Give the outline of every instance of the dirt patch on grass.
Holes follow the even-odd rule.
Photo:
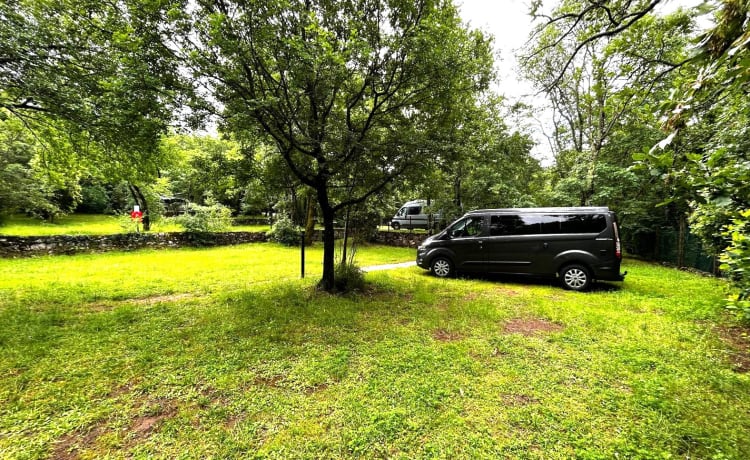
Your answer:
[[[324,383],[320,383],[304,387],[304,390],[303,390],[306,395],[311,395],[318,392],[328,389],[329,385],[328,383],[322,382]]]
[[[115,300],[106,302],[94,303],[85,306],[87,311],[102,312],[110,311],[124,304],[131,304],[141,306],[151,306],[161,303],[174,302],[182,300],[195,298],[197,295],[190,293],[183,293],[179,294],[161,295],[142,298]]]
[[[128,302],[138,305],[152,305],[160,303],[173,302],[182,300],[189,299],[196,297],[196,295],[191,293],[182,293],[180,294],[175,294],[155,296],[136,299],[133,299]]]
[[[165,411],[155,415],[144,416],[136,418],[131,425],[131,432],[135,433],[136,437],[140,439],[147,437],[152,432],[153,432],[156,428],[163,420],[174,417],[177,413],[177,407],[168,407]]]
[[[518,318],[506,322],[503,327],[503,332],[506,334],[520,334],[526,336],[532,336],[542,334],[558,332],[564,330],[563,326],[546,320],[533,318],[529,319],[522,318]]]
[[[57,460],[72,460],[80,458],[82,452],[93,447],[97,439],[107,431],[106,425],[103,421],[87,430],[77,430],[71,433],[65,435],[56,441],[49,458]]]
[[[137,386],[141,379],[137,379],[115,387],[107,394],[107,398],[113,399],[117,399],[124,396],[134,392]]]
[[[269,377],[263,376],[257,376],[253,381],[254,385],[259,386],[263,386],[271,388],[279,388],[282,381],[283,377],[279,375]]]
[[[228,430],[234,430],[236,426],[243,422],[247,416],[243,413],[232,415],[232,416],[228,417],[224,423],[224,427]]]
[[[507,406],[519,407],[537,403],[540,401],[530,396],[522,394],[503,394],[502,397],[503,400]]]
[[[503,296],[514,297],[518,296],[521,294],[519,292],[514,290],[500,287],[496,291],[496,293]]]
[[[732,326],[730,327],[717,327],[717,331],[722,341],[727,344],[730,350],[729,356],[734,371],[740,373],[746,373],[750,372],[750,329],[738,326]]]
[[[158,430],[163,421],[175,417],[178,412],[178,406],[173,401],[166,399],[160,399],[149,404],[151,407],[148,414],[140,416],[134,417],[130,425],[128,439],[123,448],[127,450],[138,444],[138,442],[147,438],[154,432]]]
[[[436,340],[442,342],[449,342],[461,340],[462,336],[459,333],[450,331],[443,329],[438,329],[433,332],[432,337]]]

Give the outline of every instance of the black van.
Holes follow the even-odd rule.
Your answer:
[[[425,240],[417,249],[417,265],[430,271],[438,277],[448,277],[457,272],[474,272],[558,276],[564,288],[579,291],[587,290],[594,280],[622,281],[625,274],[619,273],[622,256],[618,227],[615,214],[606,207],[573,207],[565,208],[486,209],[469,212],[439,233]]]

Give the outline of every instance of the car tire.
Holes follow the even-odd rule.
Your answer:
[[[559,277],[560,275],[560,281],[563,287],[568,290],[578,291],[580,292],[588,290],[592,283],[592,279],[590,271],[588,268],[582,265],[572,264],[574,265],[569,265],[560,270]]]
[[[437,256],[431,263],[430,267],[432,274],[440,278],[444,278],[451,277],[454,273],[454,269],[451,260],[446,257],[442,256]]]
[[[391,226],[394,230],[399,230],[400,228],[400,224],[397,222],[393,222],[392,221]]]

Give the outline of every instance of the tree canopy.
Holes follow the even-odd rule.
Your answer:
[[[324,225],[324,271],[321,287],[333,289],[334,218],[337,212],[368,199],[405,172],[438,155],[443,146],[432,141],[448,123],[461,123],[464,111],[488,85],[492,74],[491,41],[478,32],[464,27],[452,2],[441,0],[400,1],[360,0],[334,1],[329,0],[246,2],[223,1],[197,2],[183,17],[181,38],[177,47],[182,50],[195,78],[218,104],[213,110],[221,116],[223,129],[237,134],[261,131],[275,142],[279,154],[297,179],[315,190]]]

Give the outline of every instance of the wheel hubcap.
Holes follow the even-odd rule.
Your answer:
[[[587,279],[586,273],[579,269],[573,269],[566,271],[564,278],[565,284],[572,288],[576,288],[580,289],[586,285]]]
[[[448,262],[444,260],[439,260],[435,262],[434,267],[434,271],[437,276],[443,277],[447,276],[450,272],[450,266]]]

